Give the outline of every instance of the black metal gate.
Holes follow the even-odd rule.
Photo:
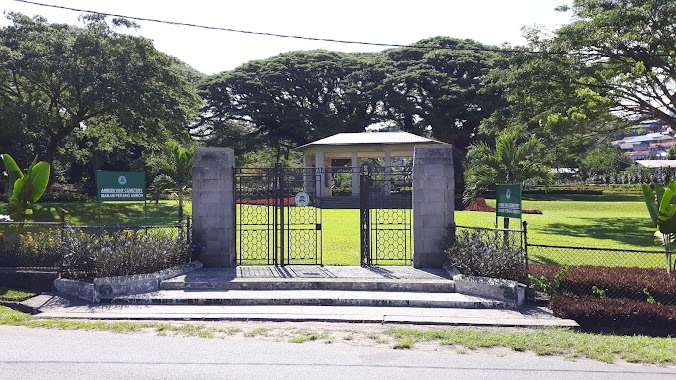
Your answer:
[[[235,176],[237,243],[237,265],[246,265],[322,264],[321,227],[321,210],[320,205],[321,197],[317,196],[316,189],[321,188],[323,172],[315,168],[289,168],[278,165],[272,168],[236,168]]]
[[[412,229],[412,169],[408,167],[395,168],[389,169],[364,166],[360,175],[360,210],[361,248],[361,266],[388,265],[412,265],[413,234]]]

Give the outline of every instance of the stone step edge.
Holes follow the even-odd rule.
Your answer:
[[[129,298],[123,299],[102,299],[100,301],[118,305],[216,305],[233,306],[238,305],[243,306],[266,305],[273,306],[288,305],[303,306],[360,306],[393,307],[451,308],[484,309],[509,309],[513,307],[508,302],[487,300],[479,301],[440,301],[424,300],[350,299],[336,299],[304,298],[300,299],[288,298],[253,299],[222,299],[212,298],[190,299],[179,299]]]
[[[286,289],[331,290],[372,291],[372,290],[397,292],[406,291],[414,291],[436,293],[455,293],[455,285],[453,281],[447,280],[428,280],[420,282],[409,282],[372,280],[368,281],[356,280],[345,281],[341,280],[302,281],[296,280],[266,280],[256,279],[251,281],[245,280],[201,281],[161,281],[160,289],[167,290],[205,289],[216,290],[257,290],[282,290]]]

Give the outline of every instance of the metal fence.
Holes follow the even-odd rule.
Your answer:
[[[195,255],[191,232],[191,221],[188,217],[184,222],[171,225],[107,226],[74,225],[58,222],[0,222],[0,267],[11,267],[26,270],[45,270],[58,271],[65,277],[83,277],[132,274],[149,272],[188,262]]]
[[[668,271],[667,268],[674,269],[673,255],[669,255],[663,250],[642,250],[605,247],[564,246],[533,243],[529,241],[527,223],[524,222],[519,230],[457,226],[449,234],[454,241],[449,241],[449,254],[459,250],[464,250],[466,258],[459,256],[461,265],[468,265],[489,276],[499,274],[504,278],[511,278],[526,282],[532,289],[544,293],[565,293],[583,296],[618,298],[676,306],[676,270]],[[516,254],[520,249],[523,253],[523,257]],[[518,272],[519,267],[524,269],[523,273]]]

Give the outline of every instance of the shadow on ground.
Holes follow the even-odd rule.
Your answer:
[[[653,237],[654,230],[647,221],[629,218],[580,218],[582,219],[591,220],[591,222],[580,224],[558,223],[553,223],[533,228],[540,232],[552,235],[609,240],[615,241],[622,244],[643,246],[650,248],[654,248]],[[531,243],[537,243],[535,240]]]

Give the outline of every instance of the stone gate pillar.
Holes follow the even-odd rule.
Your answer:
[[[453,147],[449,145],[419,145],[414,147],[413,186],[412,202],[413,210],[414,244],[413,263],[415,268],[435,268],[442,267],[446,259],[442,243],[447,226],[454,222],[454,194],[455,188],[453,158]]]
[[[234,214],[235,210],[234,177],[235,158],[233,148],[196,148],[192,173],[193,223],[193,237],[199,243],[204,243],[207,247],[201,252],[200,259],[204,265],[210,267],[230,267],[235,266],[236,255],[235,222]]]

